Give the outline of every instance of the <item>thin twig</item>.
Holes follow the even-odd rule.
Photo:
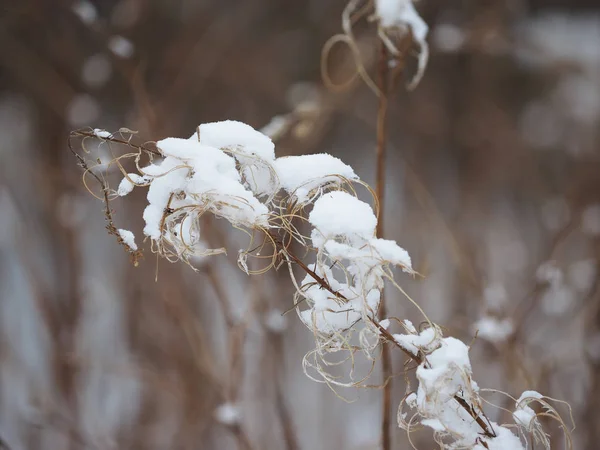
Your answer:
[[[111,136],[101,138],[102,140],[116,143],[128,146],[135,149],[139,151],[144,151],[153,154],[153,155],[162,157],[163,155],[158,149],[150,147],[146,144],[136,144],[128,140],[121,139],[114,136],[114,134],[109,135]],[[82,130],[78,130],[71,133],[71,137],[78,136],[82,137],[95,138],[99,138],[95,132],[91,131]],[[71,151],[79,157],[78,153],[77,155],[71,148]]]
[[[388,100],[388,74],[389,70],[387,49],[384,43],[380,41],[380,50],[378,66],[378,80],[379,88],[377,122],[376,170],[376,194],[380,206],[379,211],[376,234],[381,239],[384,235],[384,222],[385,172]],[[391,354],[389,346],[383,346],[382,357],[382,375],[384,383],[383,390],[382,413],[382,450],[391,450],[392,441],[391,424],[392,366]],[[380,299],[379,320],[387,318],[387,308],[383,290]]]
[[[118,242],[128,251],[134,265],[137,266],[143,255],[140,250],[135,250],[126,243],[120,235],[116,226],[115,226],[111,208],[110,207],[110,193],[108,185],[102,178],[92,171],[85,159],[73,148],[71,138],[75,136],[81,136],[98,137],[93,133],[89,133],[76,131],[72,132],[68,140],[68,146],[70,150],[77,159],[79,165],[84,171],[84,178],[87,173],[92,175],[100,185],[103,194],[104,212],[106,222],[106,228],[110,234],[116,237]],[[114,139],[113,142],[123,143],[145,151],[151,151],[143,147],[136,146],[125,141]]]
[[[276,247],[279,251],[284,251],[287,256],[295,263],[299,266],[317,282],[321,288],[325,289],[338,298],[347,301],[346,297],[336,291],[332,289],[328,282],[317,274],[312,270],[298,257],[289,251],[287,247],[283,243],[282,239],[275,233],[269,230],[268,234],[274,243]]]

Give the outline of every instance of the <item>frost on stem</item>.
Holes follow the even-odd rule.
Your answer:
[[[394,344],[417,364],[417,389],[400,405],[399,424],[410,431],[415,422],[430,428],[443,449],[523,449],[522,439],[508,428],[489,421],[483,412],[480,390],[473,379],[467,346],[457,339],[443,336],[440,327],[427,320],[428,326],[420,332],[409,322],[391,318],[379,322],[377,318],[384,281],[399,290],[425,315],[394,279],[393,267],[410,274],[414,274],[408,253],[394,241],[376,238],[377,214],[371,206],[357,197],[356,188],[365,187],[351,167],[328,154],[276,158],[274,143],[266,136],[241,122],[227,121],[200,125],[189,139],[167,138],[152,144],[139,145],[132,142],[133,132],[123,129],[115,133],[92,129],[73,132],[72,137],[82,138],[83,155],[73,151],[84,169],[84,184],[92,191],[87,181],[90,175],[100,184],[102,193],[96,197],[104,201],[109,232],[137,258],[141,253],[132,232],[115,226],[109,201],[129,195],[136,188],[147,189],[143,233],[151,243],[153,251],[168,259],[186,261],[223,250],[208,250],[203,239],[201,217],[207,213],[225,220],[254,239],[259,235],[265,241],[253,250],[240,250],[240,266],[247,274],[252,272],[249,257],[264,258],[261,252],[268,244],[274,248],[269,268],[286,265],[295,288],[294,306],[301,320],[314,334],[315,348],[304,356],[303,367],[308,377],[331,386],[362,386],[370,376],[354,374],[356,355],[361,354],[374,364],[383,341]],[[561,419],[543,398],[529,395],[516,402],[514,429],[534,436],[537,442],[545,443],[545,436],[530,405],[532,401],[541,402],[545,415]],[[113,159],[107,164],[92,166],[84,143],[86,139],[98,139]],[[239,421],[239,408],[225,403],[214,413],[218,421],[232,426]],[[273,311],[264,321],[270,332],[285,332],[285,321]],[[311,259],[307,264],[290,250],[290,242],[296,242],[305,248]],[[106,180],[115,166],[122,175],[116,190],[110,188]],[[329,368],[349,363],[351,368],[343,379],[331,374]],[[392,320],[404,326],[404,334],[391,334]],[[113,146],[119,144],[131,149],[130,153],[115,155]],[[405,404],[415,411],[409,421],[401,411]],[[301,225],[310,226],[310,235],[302,235]],[[296,279],[299,269],[305,274]]]

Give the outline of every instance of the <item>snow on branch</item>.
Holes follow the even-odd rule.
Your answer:
[[[418,65],[417,72],[409,83],[409,89],[413,89],[418,84],[424,73],[429,59],[429,49],[426,39],[429,29],[425,22],[418,13],[415,8],[412,0],[375,0],[375,13],[379,26],[378,32],[381,39],[391,54],[398,55],[400,52],[392,40],[395,32],[402,31],[408,29],[419,50],[418,57]]]
[[[252,272],[252,257],[265,258],[264,248],[272,246],[271,267],[287,266],[295,291],[293,307],[315,338],[315,348],[304,357],[303,366],[306,374],[315,380],[333,386],[363,386],[371,374],[354,374],[354,361],[359,353],[374,362],[382,345],[394,345],[416,363],[417,388],[399,405],[398,425],[410,431],[416,423],[429,428],[442,449],[516,450],[528,448],[524,435],[532,435],[536,443],[549,445],[538,418],[542,414],[562,422],[557,412],[539,393],[527,392],[516,401],[512,425],[500,425],[489,420],[484,411],[481,390],[475,381],[469,356],[469,347],[458,339],[443,336],[441,328],[425,318],[428,325],[419,332],[410,322],[391,318],[379,321],[377,317],[385,281],[405,295],[394,277],[394,271],[414,274],[410,254],[395,242],[376,238],[377,214],[370,204],[358,198],[357,189],[363,187],[372,192],[359,178],[351,167],[331,155],[323,154],[277,158],[272,140],[248,125],[234,121],[201,124],[189,139],[169,137],[155,143],[135,144],[130,129],[112,133],[96,129],[75,131],[70,137],[82,139],[82,153],[74,152],[85,171],[84,182],[93,193],[86,179],[91,176],[100,183],[101,195],[95,195],[104,202],[109,232],[136,257],[141,254],[132,231],[114,226],[110,201],[130,195],[136,189],[146,189],[143,234],[154,252],[172,261],[224,252],[220,249],[207,249],[203,236],[203,216],[208,213],[247,233],[253,243],[259,235],[264,243],[240,251],[239,265],[247,274]],[[84,142],[89,139],[99,140],[113,159],[102,167],[106,173],[98,174]],[[229,405],[223,405],[216,413],[221,423],[232,424],[240,420],[239,412]],[[329,368],[347,362],[353,366],[344,380],[329,373]],[[289,249],[292,241],[302,243],[311,261],[306,263]],[[111,189],[106,180],[113,167],[121,174],[117,189]],[[393,322],[400,323],[405,332],[396,334],[389,331]],[[115,155],[116,144],[131,150],[123,155]],[[286,327],[279,321],[272,329],[283,333]],[[531,405],[537,401],[543,411],[536,413]],[[301,234],[303,227],[310,227],[310,235]],[[299,269],[305,275],[296,279]],[[409,419],[405,407],[412,411]]]
[[[384,94],[368,72],[369,61],[359,39],[355,34],[354,29],[359,21],[364,19],[377,25],[377,34],[380,42],[386,50],[386,62],[393,71],[393,80],[402,73],[409,56],[415,53],[417,58],[417,66],[416,71],[410,78],[407,84],[409,90],[414,89],[419,83],[426,69],[429,58],[429,47],[427,41],[429,27],[416,10],[413,0],[378,0],[370,1],[362,6],[360,0],[349,0],[342,14],[342,33],[332,36],[323,47],[322,56],[322,76],[325,83],[330,89],[341,90],[348,88],[356,78],[360,77],[373,92],[379,96]],[[327,62],[332,49],[339,43],[347,45],[351,52],[355,64],[356,72],[348,81],[340,84],[334,83],[329,73]],[[411,52],[414,47],[417,52]]]

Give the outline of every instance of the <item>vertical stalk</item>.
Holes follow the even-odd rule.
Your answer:
[[[385,174],[385,165],[386,147],[388,98],[388,74],[389,70],[387,49],[381,40],[378,66],[378,83],[379,89],[377,123],[376,172],[376,193],[379,203],[379,213],[376,233],[379,238],[384,237],[384,224]],[[391,380],[392,368],[391,354],[389,346],[384,345],[382,355],[383,396],[382,409],[382,450],[390,450],[392,438],[391,427],[391,404],[392,384]],[[387,310],[384,294],[382,290],[381,295],[379,314],[380,319],[387,318]]]

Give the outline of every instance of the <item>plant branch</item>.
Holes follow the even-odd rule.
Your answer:
[[[116,143],[128,146],[135,149],[139,151],[144,151],[152,154],[156,156],[162,157],[163,155],[158,149],[150,147],[146,143],[142,144],[137,144],[133,143],[130,139],[126,140],[118,138],[112,134],[109,136],[100,138],[101,139],[107,141]],[[71,137],[76,137],[99,138],[97,134],[92,131],[79,130],[71,132]],[[81,160],[81,158],[71,147],[71,151]]]
[[[343,299],[346,303],[347,299],[340,293],[332,289],[329,283],[323,278],[317,274],[312,270],[298,257],[288,250],[288,249],[284,244],[281,238],[273,231],[269,230],[267,233],[274,243],[276,248],[280,251],[283,251],[293,262],[299,266],[318,283],[320,287],[328,291],[338,298]]]
[[[267,233],[271,238],[275,246],[277,251],[283,252],[295,263],[310,276],[324,289],[335,295],[346,302],[347,298],[333,289],[326,280],[319,276],[302,262],[300,258],[293,254],[283,243],[282,239],[275,233],[269,230]],[[486,437],[492,438],[497,436],[491,425],[486,420],[484,415],[477,412],[474,407],[461,397],[455,394],[454,398],[462,408],[464,408],[468,413],[482,429]],[[379,321],[370,318],[371,323],[375,326],[386,340],[392,343],[417,364],[428,364],[424,355],[420,354],[415,355],[404,348],[395,340],[392,334],[379,324]],[[390,347],[384,346],[385,349]]]
[[[385,175],[386,143],[387,132],[388,88],[389,67],[388,62],[388,51],[384,43],[380,41],[380,50],[378,66],[378,82],[379,88],[377,122],[376,170],[376,193],[379,204],[378,219],[376,233],[377,237],[384,238],[384,223]],[[392,445],[391,420],[392,372],[392,360],[389,346],[384,346],[382,350],[382,375],[384,384],[383,389],[382,416],[382,450],[390,450]],[[383,319],[387,317],[387,310],[384,293],[382,290],[380,301],[379,318]]]
[[[483,430],[485,435],[491,438],[496,437],[496,434],[490,424],[476,411],[474,407],[461,397],[458,395],[454,395],[454,398],[469,414]],[[371,319],[371,322],[377,327],[379,331],[388,341],[393,343],[398,348],[402,351],[410,358],[419,365],[424,364],[428,364],[425,356],[420,353],[416,355],[401,346],[394,338],[392,334],[383,327],[376,321]]]
[[[68,147],[78,161],[78,165],[84,170],[84,178],[87,173],[92,175],[100,185],[102,192],[104,207],[104,212],[106,223],[107,221],[106,228],[109,233],[117,238],[118,243],[125,247],[131,257],[134,266],[138,265],[139,261],[143,256],[141,250],[135,250],[128,245],[123,239],[119,233],[117,227],[115,226],[111,208],[110,207],[109,188],[107,184],[102,178],[92,171],[85,159],[74,149],[71,140],[72,137],[77,136],[83,136],[96,137],[95,133],[79,132],[72,132],[68,141]],[[123,141],[121,141],[127,145],[133,145]],[[147,150],[144,148],[140,147],[140,149]],[[115,142],[120,142],[120,140],[116,140]]]

